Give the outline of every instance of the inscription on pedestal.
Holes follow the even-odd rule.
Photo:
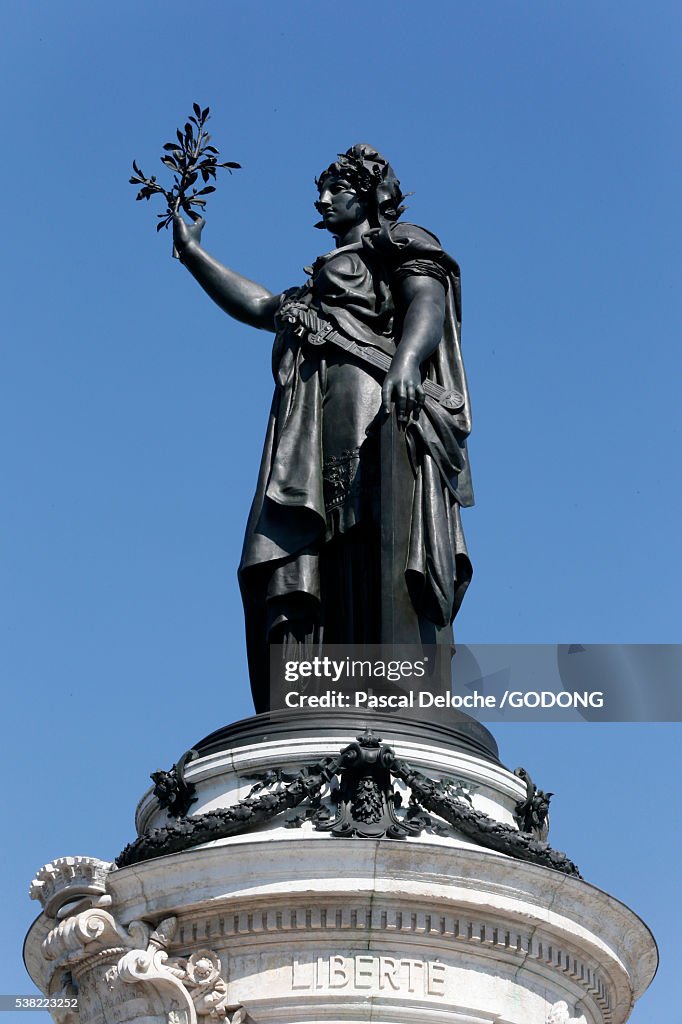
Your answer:
[[[380,955],[362,954],[347,956],[338,954],[307,960],[292,959],[292,989],[309,991],[330,990],[372,991],[385,994],[397,993],[430,996],[441,996],[445,995],[446,965],[438,961]]]

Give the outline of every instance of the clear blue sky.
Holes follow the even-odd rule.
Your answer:
[[[2,992],[30,992],[19,957],[22,938],[37,909],[26,897],[33,870],[59,854],[114,856],[133,835],[132,814],[149,776],[217,726],[251,713],[235,572],[270,400],[270,338],[228,321],[170,256],[170,237],[155,235],[153,205],[137,204],[127,180],[133,156],[151,174],[162,144],[197,100],[212,107],[215,142],[244,169],[223,181],[208,206],[205,245],[219,257],[275,290],[301,281],[301,268],[325,249],[326,239],[315,229],[313,176],[351,142],[369,141],[389,156],[411,198],[407,218],[434,230],[463,267],[464,352],[474,399],[473,471],[478,503],[464,518],[476,574],[458,623],[462,642],[680,642],[680,225],[682,13],[676,2],[374,2],[101,3],[32,1],[3,5],[0,77],[3,97],[2,392],[2,660],[5,771]],[[495,730],[507,765],[524,764],[543,787],[554,791],[552,841],[579,863],[586,878],[630,904],[656,932],[664,958],[658,979],[630,1020],[635,1024],[667,1019],[678,1001],[674,938],[681,912],[676,867],[681,811],[676,785],[680,725],[507,726]]]

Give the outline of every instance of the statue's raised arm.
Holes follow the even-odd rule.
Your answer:
[[[177,212],[173,218],[173,234],[175,249],[179,258],[211,298],[227,313],[236,319],[255,327],[275,332],[275,314],[281,302],[281,297],[273,294],[263,287],[221,264],[201,247],[201,235],[205,222],[203,216],[188,225]]]
[[[400,222],[403,194],[389,161],[365,143],[343,153],[317,178],[319,225],[334,236],[334,248],[315,260],[305,281],[277,296],[219,263],[201,247],[202,218],[188,224],[177,214],[174,219],[175,246],[184,265],[218,305],[237,320],[276,332],[273,355],[275,389],[255,496],[247,525],[239,575],[245,613],[249,667],[256,711],[269,707],[268,644],[282,644],[291,658],[320,644],[407,643],[452,643],[452,623],[472,574],[460,520],[460,506],[473,504],[466,443],[470,427],[469,403],[460,349],[460,283],[458,266],[428,230]]]

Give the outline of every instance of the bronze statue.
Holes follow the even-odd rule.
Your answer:
[[[245,615],[250,677],[257,712],[268,709],[268,643],[282,643],[292,651],[320,643],[452,643],[451,625],[472,574],[460,521],[460,507],[473,504],[466,445],[471,415],[460,349],[460,269],[429,230],[399,221],[404,195],[389,161],[367,144],[357,144],[340,156],[317,178],[319,225],[335,236],[335,249],[315,260],[303,285],[275,294],[219,263],[200,246],[203,217],[188,225],[176,212],[173,241],[184,265],[223,310],[240,321],[274,333],[273,366],[275,389],[256,492],[248,522],[239,572]]]

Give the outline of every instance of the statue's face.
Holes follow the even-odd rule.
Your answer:
[[[342,235],[352,227],[363,222],[367,217],[367,207],[347,181],[340,177],[327,176],[323,182],[316,208],[322,215],[326,227],[333,235]]]

